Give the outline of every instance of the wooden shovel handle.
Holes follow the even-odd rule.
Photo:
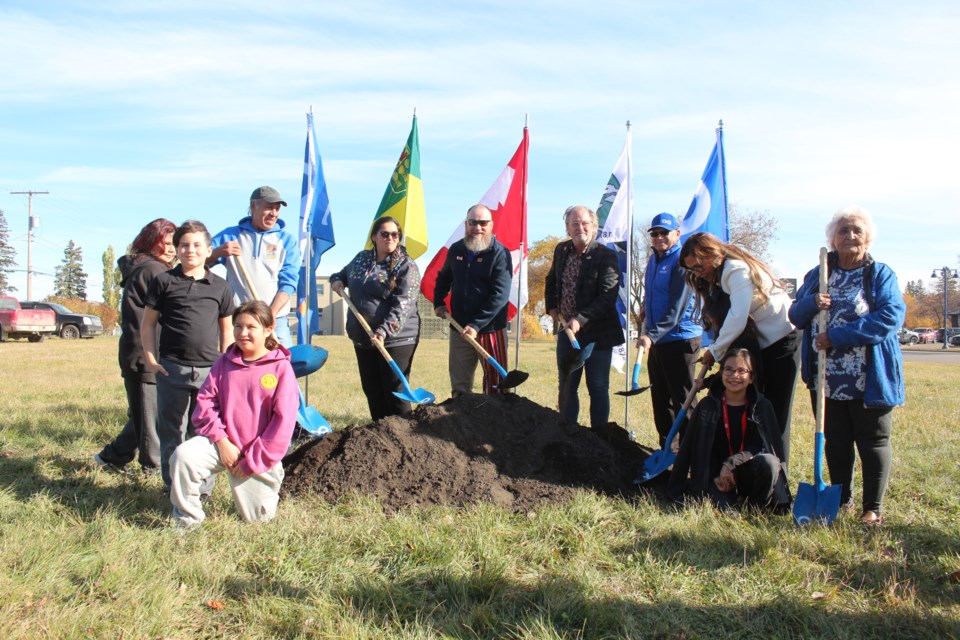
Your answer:
[[[360,313],[344,291],[340,295],[366,332],[371,339],[371,341],[378,349],[387,362],[391,362],[393,360],[383,344],[379,341],[373,339],[375,335],[369,324],[361,313]]]
[[[237,270],[245,284],[255,300],[261,300],[261,299],[241,257],[231,255],[230,257],[233,261]]]
[[[452,326],[459,332],[462,338],[463,338],[481,354],[484,358],[489,360],[491,356],[473,337],[465,335],[463,327],[455,321],[451,314],[447,319]]]
[[[816,391],[816,433],[823,433],[824,427],[826,364],[826,350],[817,350],[818,361]],[[829,294],[828,282],[827,251],[826,247],[820,247],[819,294]],[[818,331],[827,332],[828,316],[828,309],[820,309],[818,317]]]
[[[698,373],[695,381],[682,406],[682,410],[688,410],[692,404],[699,390],[697,388],[699,383],[703,381],[709,368],[705,365],[702,365]]]

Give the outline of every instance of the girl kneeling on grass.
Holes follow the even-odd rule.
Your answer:
[[[178,528],[188,529],[199,526],[205,517],[200,500],[200,487],[203,479],[227,469],[234,501],[242,517],[249,522],[271,520],[275,515],[284,474],[280,461],[287,451],[296,420],[299,403],[298,385],[290,361],[289,351],[278,343],[274,335],[274,320],[270,308],[262,301],[243,303],[232,315],[235,342],[215,363],[198,393],[196,409],[192,417],[196,436],[178,446],[170,462],[172,515]]]
[[[743,506],[768,507],[778,512],[787,512],[791,502],[783,459],[783,442],[772,405],[756,388],[754,381],[754,361],[748,349],[728,349],[720,362],[720,375],[710,384],[709,393],[694,410],[671,473],[668,489],[670,497],[678,501],[688,494],[697,498],[709,497],[719,508]]]

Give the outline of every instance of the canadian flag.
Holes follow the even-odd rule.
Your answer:
[[[494,226],[494,235],[511,253],[513,273],[509,302],[508,319],[512,319],[528,300],[527,274],[528,270],[528,252],[526,216],[527,153],[529,144],[528,131],[525,126],[521,144],[506,167],[479,202],[490,209]],[[426,298],[433,302],[436,279],[445,261],[449,247],[464,236],[464,226],[461,220],[444,245],[432,259],[421,280],[421,291]]]

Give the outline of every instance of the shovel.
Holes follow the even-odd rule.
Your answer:
[[[332,432],[332,429],[328,421],[313,407],[306,404],[302,391],[299,391],[300,403],[297,415],[297,421],[300,425],[302,430],[307,432],[314,437],[318,437]]]
[[[326,350],[308,345],[299,345],[291,349],[291,361],[296,377],[302,377],[316,371],[325,363],[327,356]],[[316,438],[332,431],[330,424],[314,407],[308,405],[298,384],[299,402],[297,421],[301,428]],[[257,291],[242,260],[236,256],[229,256],[234,262],[238,272],[255,299],[260,299]],[[297,349],[297,360],[295,364],[293,349]]]
[[[434,394],[422,388],[412,389],[402,372],[382,343],[377,340],[373,340],[374,334],[369,324],[345,293],[341,293],[340,295],[364,329],[401,383],[404,391],[394,391],[394,395],[401,399],[414,404],[432,404],[435,400]]]
[[[648,385],[644,387],[640,387],[639,382],[639,377],[641,370],[641,364],[643,353],[643,349],[642,344],[638,347],[638,351],[633,369],[632,378],[631,389],[626,391],[616,391],[616,395],[627,397],[638,395],[649,389],[653,385]],[[641,327],[641,338],[645,333],[645,325]]]
[[[814,523],[831,524],[837,517],[840,505],[842,487],[838,485],[826,486],[822,476],[822,461],[824,446],[824,435],[823,431],[825,403],[826,350],[818,350],[818,366],[816,388],[816,422],[814,472],[814,484],[799,483],[793,509],[794,520],[797,525],[805,525]],[[820,248],[820,270],[819,293],[828,293],[827,274],[827,248]],[[824,309],[819,312],[818,327],[819,331],[825,331],[828,323],[828,311]]]
[[[671,445],[686,415],[696,396],[699,386],[708,370],[708,366],[701,366],[698,376],[686,398],[665,440],[664,449],[653,452],[644,462],[640,477],[634,480],[634,484],[641,484],[650,481],[668,469],[675,462],[676,455],[672,450]]]
[[[291,364],[297,378],[302,377],[312,374],[321,368],[327,359],[328,355],[328,351],[320,347],[308,344],[295,345],[289,349],[291,356]]]
[[[594,343],[590,343],[584,348],[582,348],[570,327],[565,327],[563,330],[574,350],[566,355],[561,362],[560,367],[566,375],[582,367],[592,354]]]
[[[504,369],[496,359],[492,356],[473,338],[464,334],[464,329],[450,315],[447,319],[449,322],[472,347],[497,371],[501,378],[499,385],[493,385],[496,389],[509,389],[517,387],[528,379],[529,373],[521,371],[515,369],[508,372]]]

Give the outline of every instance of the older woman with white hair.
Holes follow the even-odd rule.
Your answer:
[[[905,306],[894,271],[887,265],[876,262],[868,252],[875,235],[875,226],[869,213],[860,207],[848,207],[837,212],[826,227],[826,239],[831,250],[828,256],[828,294],[819,294],[819,266],[807,274],[789,313],[790,320],[804,331],[802,350],[802,378],[812,390],[817,376],[817,351],[826,350],[826,403],[824,416],[825,452],[831,482],[842,486],[841,501],[851,506],[855,446],[861,460],[863,489],[861,523],[880,524],[882,503],[892,463],[891,433],[893,408],[904,403],[903,359],[896,333],[904,321]],[[822,308],[828,310],[827,327],[819,326],[817,315]]]

